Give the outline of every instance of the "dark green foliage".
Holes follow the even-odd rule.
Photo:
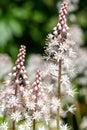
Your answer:
[[[2,53],[6,52],[10,55],[11,55],[14,61],[20,44],[25,44],[27,47],[27,53],[43,53],[43,49],[45,38],[48,32],[50,32],[52,28],[56,25],[57,21],[57,11],[57,0],[16,0],[0,0],[0,52]],[[84,2],[80,0],[79,7],[78,9],[75,13],[77,17],[77,24],[79,24],[82,28],[85,33],[84,32],[85,38],[84,36],[85,42],[86,43],[87,41],[87,31],[86,33],[87,27],[87,22],[86,18],[87,14],[86,15],[87,10],[86,5],[87,1],[85,0],[84,1]]]

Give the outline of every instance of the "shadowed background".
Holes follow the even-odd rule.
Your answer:
[[[60,1],[56,0],[14,0],[4,0],[2,1],[0,0],[0,53],[7,53],[12,57],[13,61],[17,58],[16,57],[18,50],[20,44],[25,44],[27,47],[27,54],[32,53],[43,53],[43,47],[45,43],[45,40],[46,36],[52,29],[56,24],[58,19],[58,11],[57,7]],[[86,8],[87,2],[86,0],[82,1],[76,0],[71,0],[71,4],[69,8],[71,8],[71,11],[69,11],[69,15],[73,13],[72,20],[75,16],[75,20],[73,21],[69,19],[68,22],[70,25],[74,23],[74,24],[78,24],[82,29],[84,32],[84,39],[83,46],[86,46],[87,40],[87,23],[86,21],[87,17],[86,11],[87,13],[87,6]]]

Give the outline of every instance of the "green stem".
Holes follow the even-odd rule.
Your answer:
[[[79,107],[78,102],[76,102],[76,114],[75,112],[76,121],[78,129],[79,130],[80,130],[79,125],[81,122],[81,115]]]

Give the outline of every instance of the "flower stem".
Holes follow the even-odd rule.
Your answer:
[[[33,120],[33,130],[37,129],[36,128],[36,122],[34,118]]]
[[[60,82],[61,78],[61,70],[62,64],[62,60],[60,58],[59,62],[58,67],[59,72],[58,70],[58,99],[62,98],[61,97],[61,90],[60,92],[61,86],[61,80]],[[60,124],[60,105],[57,110],[57,130],[61,129],[59,128]]]
[[[12,130],[16,130],[16,129],[15,126],[16,128],[15,122],[14,120],[12,123]]]
[[[38,111],[37,110],[37,92],[36,90],[35,97],[36,95],[35,104],[35,108],[34,112]],[[37,120],[33,119],[33,130],[36,130],[36,121]]]
[[[16,124],[15,120],[13,121],[12,122],[12,130],[16,130]],[[17,96],[17,94],[18,86],[16,84],[15,89],[15,94],[13,95]],[[15,105],[13,108],[13,112],[15,113],[16,109]]]

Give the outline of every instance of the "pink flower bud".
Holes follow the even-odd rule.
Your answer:
[[[17,84],[19,84],[19,80],[17,78],[15,82]]]

